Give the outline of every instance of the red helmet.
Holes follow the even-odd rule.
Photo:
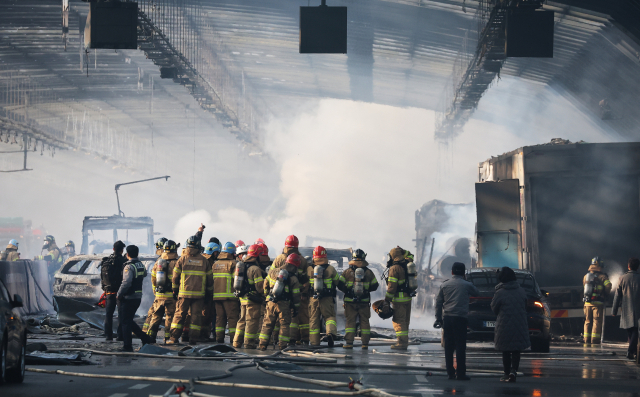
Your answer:
[[[264,242],[259,242],[261,243],[255,243],[260,247],[261,251],[261,255],[268,255],[268,248]]]
[[[314,250],[313,253],[313,257],[314,259],[319,258],[327,258],[326,248],[325,250],[325,248],[321,246],[317,246]]]
[[[261,244],[259,243],[265,244],[264,240],[262,238],[258,238],[254,243],[255,244]]]
[[[254,244],[249,247],[247,254],[248,257],[254,257],[258,258],[260,256],[261,252],[261,248],[257,245]]]
[[[285,247],[292,248],[296,248],[299,246],[299,242],[298,238],[294,235],[291,235],[287,237],[285,241]]]
[[[295,253],[293,253],[288,256],[286,260],[286,263],[294,266],[297,268],[299,268],[301,264],[301,256]]]
[[[236,248],[242,246],[246,244],[241,240],[237,240],[235,243]]]

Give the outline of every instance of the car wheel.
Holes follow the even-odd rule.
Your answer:
[[[25,354],[26,352],[25,343],[23,339],[19,360],[18,366],[15,368],[10,370],[6,370],[5,374],[5,378],[6,382],[13,383],[22,383],[24,379],[25,373]]]
[[[550,339],[541,339],[537,338],[535,339],[531,339],[531,351],[533,352],[544,353],[548,353],[550,349]]]
[[[4,343],[0,343],[0,384],[4,382],[6,373],[6,349],[5,347],[7,338],[5,334]]]

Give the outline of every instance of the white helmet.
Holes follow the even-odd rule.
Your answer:
[[[236,248],[236,255],[246,254],[248,251],[249,247],[246,245],[242,245]]]

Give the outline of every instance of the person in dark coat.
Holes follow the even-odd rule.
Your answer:
[[[640,320],[640,273],[637,272],[640,265],[640,260],[637,258],[630,258],[628,262],[628,272],[621,277],[618,284],[613,302],[612,315],[616,316],[621,307],[620,327],[627,330],[629,346],[628,347],[627,358],[632,359],[636,356],[637,352],[638,336],[638,320]]]
[[[520,360],[520,352],[530,347],[529,329],[528,324],[526,306],[527,295],[518,282],[514,271],[508,267],[503,267],[498,274],[499,283],[495,287],[496,291],[491,304],[491,309],[497,316],[494,341],[496,350],[503,351],[503,365],[505,375],[499,380],[505,382],[515,382]]]

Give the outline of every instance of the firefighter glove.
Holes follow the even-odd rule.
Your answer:
[[[441,320],[436,320],[433,325],[433,328],[437,329],[441,329],[443,324]]]
[[[293,317],[297,317],[298,313],[298,310],[296,308],[292,308],[291,311],[291,316]]]
[[[176,300],[178,299],[178,295],[179,291],[178,289],[174,289],[172,290],[174,299]]]

